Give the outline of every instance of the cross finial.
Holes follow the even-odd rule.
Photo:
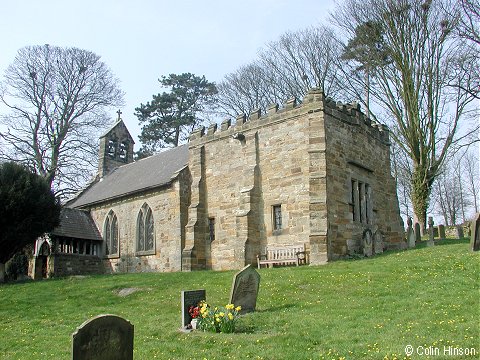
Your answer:
[[[121,119],[121,115],[122,113],[120,109],[117,111],[118,117],[117,121]]]

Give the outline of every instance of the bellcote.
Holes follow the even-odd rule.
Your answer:
[[[114,125],[100,137],[99,157],[98,174],[100,178],[101,178],[116,168],[125,164],[133,162],[133,153],[134,141],[132,137],[120,116],[122,111],[118,110],[118,117]]]

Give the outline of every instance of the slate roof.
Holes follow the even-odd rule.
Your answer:
[[[188,143],[181,146],[164,151],[160,153],[117,168],[100,180],[94,183],[87,188],[75,198],[67,203],[67,207],[78,208],[99,203],[132,194],[169,184],[188,163]]]
[[[101,241],[103,240],[93,220],[88,212],[76,209],[67,208],[63,207],[60,214],[60,224],[49,234],[57,236]]]

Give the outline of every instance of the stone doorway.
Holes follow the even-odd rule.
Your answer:
[[[34,279],[44,279],[49,277],[49,266],[50,247],[47,241],[44,241],[38,251],[35,257],[35,264]]]

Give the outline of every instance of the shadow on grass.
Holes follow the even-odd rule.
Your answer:
[[[296,307],[296,304],[290,303],[292,304],[286,304],[279,306],[270,307],[265,309],[256,310],[255,312],[244,315],[242,321],[238,324],[236,328],[235,333],[241,333],[250,334],[254,333],[259,332],[260,327],[256,325],[258,325],[257,321],[255,321],[254,316],[256,313],[260,314],[277,313],[283,310]]]
[[[278,313],[279,311],[295,307],[298,305],[296,304],[290,303],[292,304],[284,304],[280,306],[276,306],[267,308],[266,309],[256,310],[256,312],[261,313],[267,313],[271,312]]]
[[[339,259],[338,261],[348,261],[346,262],[372,259],[380,257],[386,257],[397,254],[397,253],[407,251],[422,249],[427,247],[428,240],[424,239],[419,243],[418,242],[414,248],[387,250],[382,253],[374,255],[370,257],[366,257],[360,254],[353,254],[348,257],[343,259]],[[434,240],[435,246],[444,246],[462,244],[470,244],[470,238],[465,237],[463,238],[456,238],[436,239]]]
[[[441,246],[459,244],[466,244],[470,243],[470,239],[468,238],[454,239],[446,238],[448,239],[435,240],[435,246],[437,245]]]

